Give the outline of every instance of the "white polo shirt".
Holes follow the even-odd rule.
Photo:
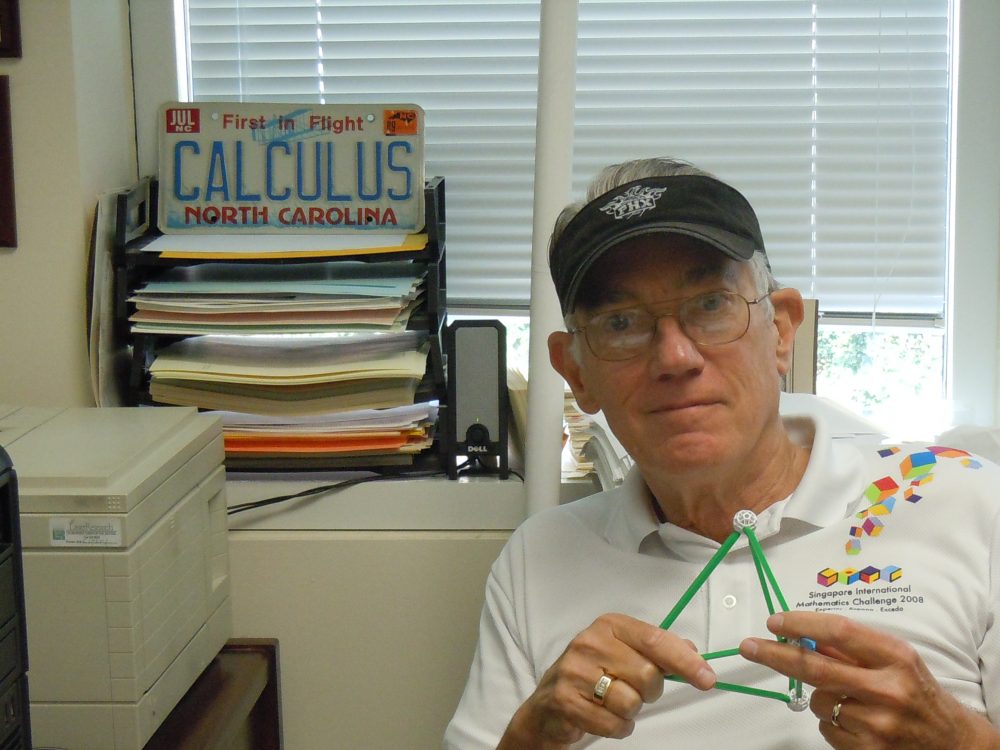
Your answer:
[[[823,417],[784,418],[793,439],[812,446],[808,467],[795,493],[759,514],[756,534],[790,608],[842,613],[912,643],[942,685],[962,702],[1000,726],[1000,624],[995,619],[1000,602],[1000,468],[966,453],[917,444],[891,448],[871,442],[831,438]],[[534,690],[538,680],[576,635],[603,613],[621,612],[658,625],[721,545],[668,523],[660,526],[651,509],[649,492],[636,468],[619,488],[536,514],[515,531],[489,574],[477,648],[465,692],[445,736],[444,748],[457,750],[494,749],[514,712]],[[573,748],[685,748],[728,747],[798,750],[827,747],[810,712],[796,713],[777,700],[715,690],[704,693],[688,685],[667,682],[662,699],[641,709],[634,734],[624,742],[588,736]],[[746,636],[772,637],[763,625],[769,614],[745,536],[741,538],[670,628],[705,652],[737,647]],[[735,656],[711,662],[720,680],[787,692],[787,678]]]

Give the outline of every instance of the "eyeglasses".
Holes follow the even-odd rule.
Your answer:
[[[597,358],[608,361],[621,361],[633,358],[647,350],[653,340],[659,319],[672,316],[677,318],[678,324],[685,335],[698,345],[711,346],[729,343],[740,339],[749,328],[750,306],[758,303],[770,296],[770,292],[750,301],[738,293],[727,291],[713,291],[694,296],[671,304],[672,309],[666,312],[653,312],[649,307],[631,307],[607,311],[590,318],[584,325],[569,332],[584,333],[588,346]]]

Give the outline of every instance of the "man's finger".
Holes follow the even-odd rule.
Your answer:
[[[625,618],[614,623],[614,630],[616,637],[635,651],[649,659],[659,670],[659,678],[662,683],[663,674],[677,674],[696,687],[705,690],[712,688],[716,681],[715,673],[697,651],[691,648],[688,642],[659,627],[631,618]]]
[[[909,657],[909,647],[903,642],[880,631],[861,624],[854,620],[840,615],[800,611],[773,614],[767,621],[767,628],[776,635],[791,639],[809,638],[816,642],[819,651],[842,661],[870,667],[890,666]]]
[[[747,638],[740,645],[740,654],[748,660],[768,667],[776,671],[827,691],[841,694],[867,692],[863,684],[867,677],[864,669],[794,645],[766,639]]]

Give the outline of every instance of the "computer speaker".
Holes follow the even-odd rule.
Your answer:
[[[505,480],[508,476],[508,392],[506,378],[506,329],[499,320],[457,320],[445,329],[445,347],[447,355],[448,395],[447,409],[448,473],[454,480],[462,470],[480,473],[495,473]]]

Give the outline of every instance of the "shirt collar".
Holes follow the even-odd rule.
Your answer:
[[[828,526],[850,515],[863,498],[865,479],[862,456],[856,440],[845,437],[836,437],[831,431],[828,421],[821,415],[787,416],[782,419],[792,439],[801,445],[811,444],[810,459],[802,478],[793,493],[779,508],[772,506],[782,517],[797,519],[818,528]]]
[[[641,543],[648,535],[656,533],[660,525],[651,506],[655,501],[640,473],[638,466],[633,465],[620,486],[611,492],[617,496],[615,506],[609,514],[604,531],[604,538],[612,545],[625,551],[634,552],[638,551]]]

